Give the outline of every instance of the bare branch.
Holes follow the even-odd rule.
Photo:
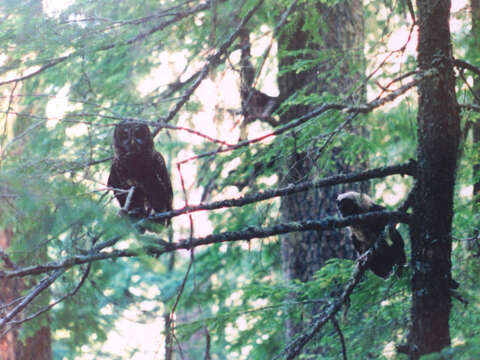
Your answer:
[[[348,360],[346,347],[345,340],[343,333],[337,321],[334,315],[331,319],[331,321],[335,329],[339,336],[342,349],[343,359],[344,360]]]
[[[42,292],[46,289],[59,277],[68,269],[66,268],[59,268],[51,275],[41,280],[39,284],[16,306],[8,313],[7,313],[5,317],[0,319],[0,330],[7,324],[31,302]]]
[[[455,66],[460,68],[469,70],[473,72],[477,75],[480,76],[480,68],[473,65],[463,60],[457,59],[453,59],[453,61],[452,61]]]
[[[135,190],[135,186],[132,186],[128,191],[127,197],[124,206],[121,210],[127,213],[128,213],[130,206],[133,194]]]
[[[188,213],[205,210],[211,210],[232,207],[240,207],[252,203],[266,200],[277,197],[305,191],[312,188],[318,188],[341,184],[353,183],[368,180],[374,178],[380,178],[396,174],[409,175],[414,175],[416,166],[413,161],[408,163],[371,169],[365,171],[336,175],[322,179],[302,182],[295,185],[291,184],[284,187],[267,190],[253,194],[248,194],[242,197],[234,198],[186,207],[168,212],[155,214],[147,219],[150,220],[156,220],[174,217]]]

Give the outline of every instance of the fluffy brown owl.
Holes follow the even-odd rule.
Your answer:
[[[404,242],[399,232],[396,230],[394,225],[384,221],[373,220],[363,224],[350,226],[351,234],[351,239],[355,248],[359,255],[364,254],[370,247],[374,245],[377,239],[384,230],[387,225],[389,241],[385,240],[384,246],[379,248],[374,255],[368,267],[377,275],[383,278],[387,278],[394,266],[398,265],[400,269],[406,263],[406,257],[404,249]],[[337,200],[337,206],[339,211],[343,217],[354,215],[362,214],[374,211],[383,211],[385,208],[373,202],[373,200],[365,194],[350,191],[338,195]]]
[[[155,150],[152,134],[146,124],[129,121],[124,121],[116,125],[113,138],[114,152],[114,158],[108,180],[108,186],[114,188],[128,190],[134,185],[135,188],[128,211],[131,216],[138,219],[146,217],[155,212],[164,212],[172,209],[173,192],[171,183],[164,159],[160,153]],[[123,209],[128,193],[114,190],[114,195]],[[157,221],[160,223],[170,225],[170,219]]]

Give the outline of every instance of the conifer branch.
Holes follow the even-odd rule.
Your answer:
[[[381,167],[363,171],[336,175],[317,180],[307,181],[296,184],[290,184],[284,187],[276,188],[252,194],[248,194],[242,197],[233,198],[229,199],[189,206],[167,212],[156,214],[146,219],[151,220],[157,220],[175,217],[184,214],[199,211],[235,207],[240,207],[249,204],[266,200],[273,198],[305,191],[314,188],[320,188],[335,185],[359,182],[376,178],[382,178],[388,176],[397,174],[414,176],[416,164],[412,161],[408,163],[390,166]]]
[[[106,51],[114,48],[118,46],[128,46],[143,40],[155,33],[164,29],[168,26],[173,24],[189,16],[209,8],[210,6],[210,1],[208,1],[182,12],[178,12],[173,15],[172,19],[167,20],[144,32],[138,34],[134,37],[121,43],[114,43],[103,46],[93,51]],[[83,51],[81,52],[73,52],[67,55],[54,59],[48,61],[38,69],[26,75],[3,81],[0,81],[0,86],[16,82],[20,82],[29,79],[71,58],[83,55]]]
[[[291,343],[287,347],[279,356],[274,358],[277,359],[285,357],[288,360],[293,360],[299,355],[303,348],[323,327],[328,321],[332,321],[337,313],[338,313],[346,302],[348,302],[351,294],[362,278],[367,268],[368,263],[370,262],[374,253],[373,249],[369,249],[364,255],[361,260],[357,261],[356,267],[349,281],[345,287],[341,295],[331,304],[327,306],[318,318],[311,323],[307,331],[302,334]]]
[[[259,238],[263,238],[292,232],[309,231],[321,231],[341,228],[377,220],[381,222],[410,223],[410,215],[396,211],[376,211],[342,218],[326,217],[320,220],[308,220],[282,223],[267,227],[250,226],[238,231],[226,232],[195,238],[188,238],[170,243],[161,239],[157,239],[158,244],[151,244],[138,249],[101,251],[73,256],[60,261],[31,266],[11,271],[0,271],[0,279],[21,277],[40,274],[52,271],[65,270],[74,266],[101,260],[114,259],[125,257],[137,257],[147,254],[153,256],[157,256],[179,250],[190,250],[201,246]],[[99,243],[96,248],[104,248],[103,243]],[[111,244],[111,240],[106,241]]]

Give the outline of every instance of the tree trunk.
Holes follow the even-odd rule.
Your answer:
[[[49,360],[53,359],[51,344],[51,335],[48,315],[44,315],[47,316],[46,325],[42,326],[31,336],[22,342],[19,336],[18,328],[14,328],[5,336],[0,338],[0,360]],[[22,296],[22,291],[26,288],[23,279],[0,279],[0,307],[6,304],[8,304]],[[12,229],[0,229],[0,247],[5,251],[10,245],[14,234]],[[43,17],[43,9],[42,0],[34,0],[29,6],[32,16],[39,17]],[[17,122],[14,127],[17,133],[23,131]],[[17,88],[16,84],[13,91]],[[17,91],[22,91],[18,88]],[[0,217],[2,215],[0,210]]]
[[[15,328],[4,336],[0,338],[0,360],[49,360],[53,359],[51,344],[50,326],[42,326],[33,336],[26,339],[25,344],[20,340],[19,333]],[[11,303],[16,299],[20,298],[25,287],[22,279],[0,279],[0,306]],[[0,230],[0,248],[4,250],[10,246],[13,233],[11,229]]]
[[[315,68],[305,72],[286,72],[278,78],[281,99],[285,99],[307,87],[309,92],[319,94],[325,92],[335,95],[344,94],[352,89],[362,75],[364,61],[363,54],[363,35],[364,29],[362,0],[354,0],[330,7],[319,1],[307,3],[308,9],[297,10],[288,31],[278,37],[279,51],[292,51],[306,49],[330,51],[339,57],[327,61]],[[337,231],[326,231],[322,232],[301,232],[282,235],[282,250],[283,272],[287,280],[297,279],[304,281],[310,280],[315,272],[329,259],[334,257],[345,258],[355,258],[354,249],[347,236]],[[346,190],[345,186],[340,185],[327,189],[315,189],[282,197],[281,204],[282,221],[316,219],[336,213],[335,202],[337,194]],[[288,158],[280,176],[282,185],[315,179],[315,157],[317,148],[313,147],[308,151],[296,149]],[[317,12],[322,20],[318,27],[317,37],[302,30],[307,12],[312,10]],[[284,123],[305,114],[312,109],[307,106],[298,105],[292,107],[282,115],[281,122]],[[302,325],[288,320],[286,326],[287,342],[302,329]],[[340,159],[336,159],[335,174],[355,170]],[[292,56],[282,56],[279,60],[279,69],[293,64],[297,59]],[[345,100],[355,103],[364,99],[364,90],[359,97],[352,96]],[[335,69],[339,61],[343,64],[342,69]],[[347,188],[361,190],[359,185],[351,186]],[[352,65],[362,70],[353,72]],[[331,79],[332,73],[338,73],[334,80]]]
[[[449,26],[450,0],[417,0],[419,28],[418,59],[419,69],[423,71],[436,68],[439,75],[423,81],[419,86],[418,137],[418,167],[411,230],[413,275],[412,284],[412,322],[409,340],[409,350],[411,359],[417,359],[420,355],[438,351],[450,345],[449,318],[451,307],[451,288],[453,282],[451,278],[451,240],[454,188],[458,146],[460,134],[460,121],[455,92],[455,80],[451,60],[452,52]]]

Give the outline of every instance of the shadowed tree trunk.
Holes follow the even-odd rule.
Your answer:
[[[417,2],[419,27],[418,64],[421,71],[437,69],[439,75],[423,81],[419,86],[418,135],[418,163],[415,198],[413,205],[413,220],[411,227],[413,277],[412,282],[412,322],[409,340],[410,357],[415,360],[422,354],[439,351],[450,344],[449,319],[451,307],[451,250],[452,242],[451,238],[455,176],[458,146],[460,134],[459,115],[455,92],[455,80],[451,60],[452,52],[449,26],[450,0],[420,0]]]
[[[281,100],[303,91],[319,94],[326,93],[334,95],[346,94],[356,85],[363,74],[364,64],[363,50],[364,32],[362,0],[353,0],[330,7],[319,1],[308,3],[305,9],[299,9],[290,20],[289,29],[278,37],[279,52],[307,49],[331,53],[333,55],[314,69],[299,73],[293,71],[284,73],[278,79]],[[325,261],[333,257],[354,258],[354,250],[347,236],[336,231],[301,232],[282,235],[282,255],[284,276],[289,280],[296,279],[303,281],[309,281],[315,272],[321,268]],[[337,194],[348,189],[361,190],[359,185],[340,185],[326,189],[315,189],[283,197],[281,204],[282,221],[303,220],[322,217],[336,213],[335,201]],[[280,175],[282,185],[315,179],[316,173],[315,157],[318,151],[317,147],[311,146],[308,151],[295,149],[288,159]],[[321,22],[318,27],[318,34],[302,31],[305,22],[306,12],[313,10],[317,12]],[[292,107],[281,116],[281,123],[304,115],[312,109],[308,106],[297,105]],[[288,320],[286,326],[287,341],[300,332],[302,328],[301,324]],[[339,158],[335,158],[335,174],[355,170]],[[293,64],[299,58],[280,55],[279,68],[282,69]],[[364,89],[357,93],[344,101],[355,103],[364,100]],[[339,70],[337,64],[342,64]]]

